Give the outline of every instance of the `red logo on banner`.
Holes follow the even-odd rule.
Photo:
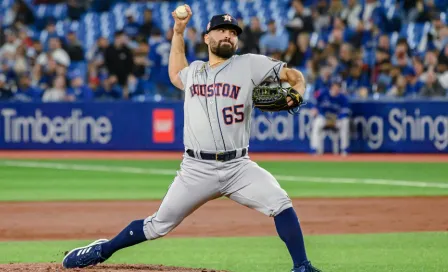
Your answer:
[[[170,109],[154,109],[153,112],[153,141],[156,143],[174,143],[174,110]]]

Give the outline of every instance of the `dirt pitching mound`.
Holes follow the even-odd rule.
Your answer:
[[[163,272],[168,272],[166,271],[175,272],[218,272],[226,272],[224,271],[213,270],[207,269],[197,269],[178,267],[172,267],[160,265],[129,265],[125,264],[109,265],[104,265],[104,264],[92,267],[80,269],[66,269],[62,268],[61,264],[8,264],[6,265],[0,265],[0,271],[4,271],[7,272],[11,271],[20,272],[51,272],[70,271],[75,272],[79,271],[100,272],[133,272],[140,271]]]

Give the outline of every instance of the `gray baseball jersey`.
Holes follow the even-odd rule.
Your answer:
[[[276,72],[278,73],[284,63],[274,60],[262,55],[248,54],[239,56],[234,56],[215,68],[210,68],[209,64],[202,61],[196,61],[179,73],[185,89],[184,120],[184,145],[188,149],[207,151],[227,151],[247,147],[249,143],[250,133],[250,119],[252,108],[252,89],[262,81],[274,77]]]
[[[168,190],[158,211],[146,219],[144,225],[145,234],[148,240],[156,239],[165,235],[181,223],[183,219],[209,200],[225,196],[241,204],[263,213],[268,216],[274,216],[292,206],[291,200],[272,175],[252,161],[247,154],[242,153],[243,148],[248,148],[250,136],[250,121],[252,109],[252,89],[263,81],[275,77],[285,64],[262,55],[248,54],[239,56],[234,56],[214,68],[210,67],[207,62],[195,61],[185,68],[179,74],[183,84],[185,93],[184,112],[184,144],[186,149],[194,150],[194,157],[185,153],[180,170]],[[237,158],[225,162],[201,159],[200,152],[214,153],[237,150]]]

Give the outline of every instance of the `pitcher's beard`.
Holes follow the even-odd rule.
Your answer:
[[[224,59],[228,59],[234,55],[236,51],[236,49],[231,42],[224,43],[224,41],[215,42],[217,41],[211,39],[211,45],[210,43],[211,52],[217,56]]]

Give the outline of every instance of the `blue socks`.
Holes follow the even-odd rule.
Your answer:
[[[293,260],[294,266],[299,266],[307,261],[307,259],[302,231],[296,214],[293,208],[288,208],[277,215],[274,219],[277,231],[280,237],[285,243]],[[117,251],[124,248],[138,244],[147,240],[143,230],[144,226],[143,224],[144,220],[135,220],[122,230],[118,235],[108,242],[102,244],[102,249],[101,256],[106,259],[113,255]]]
[[[144,225],[144,220],[136,220],[132,222],[115,237],[108,242],[102,244],[101,256],[106,259],[113,255],[112,254],[121,249],[138,244],[147,240],[143,231]]]
[[[298,267],[303,263],[307,262],[307,258],[305,248],[303,236],[299,221],[297,216],[293,208],[288,208],[277,215],[274,219],[277,231],[280,237],[285,243],[288,249],[294,263],[294,267]]]

